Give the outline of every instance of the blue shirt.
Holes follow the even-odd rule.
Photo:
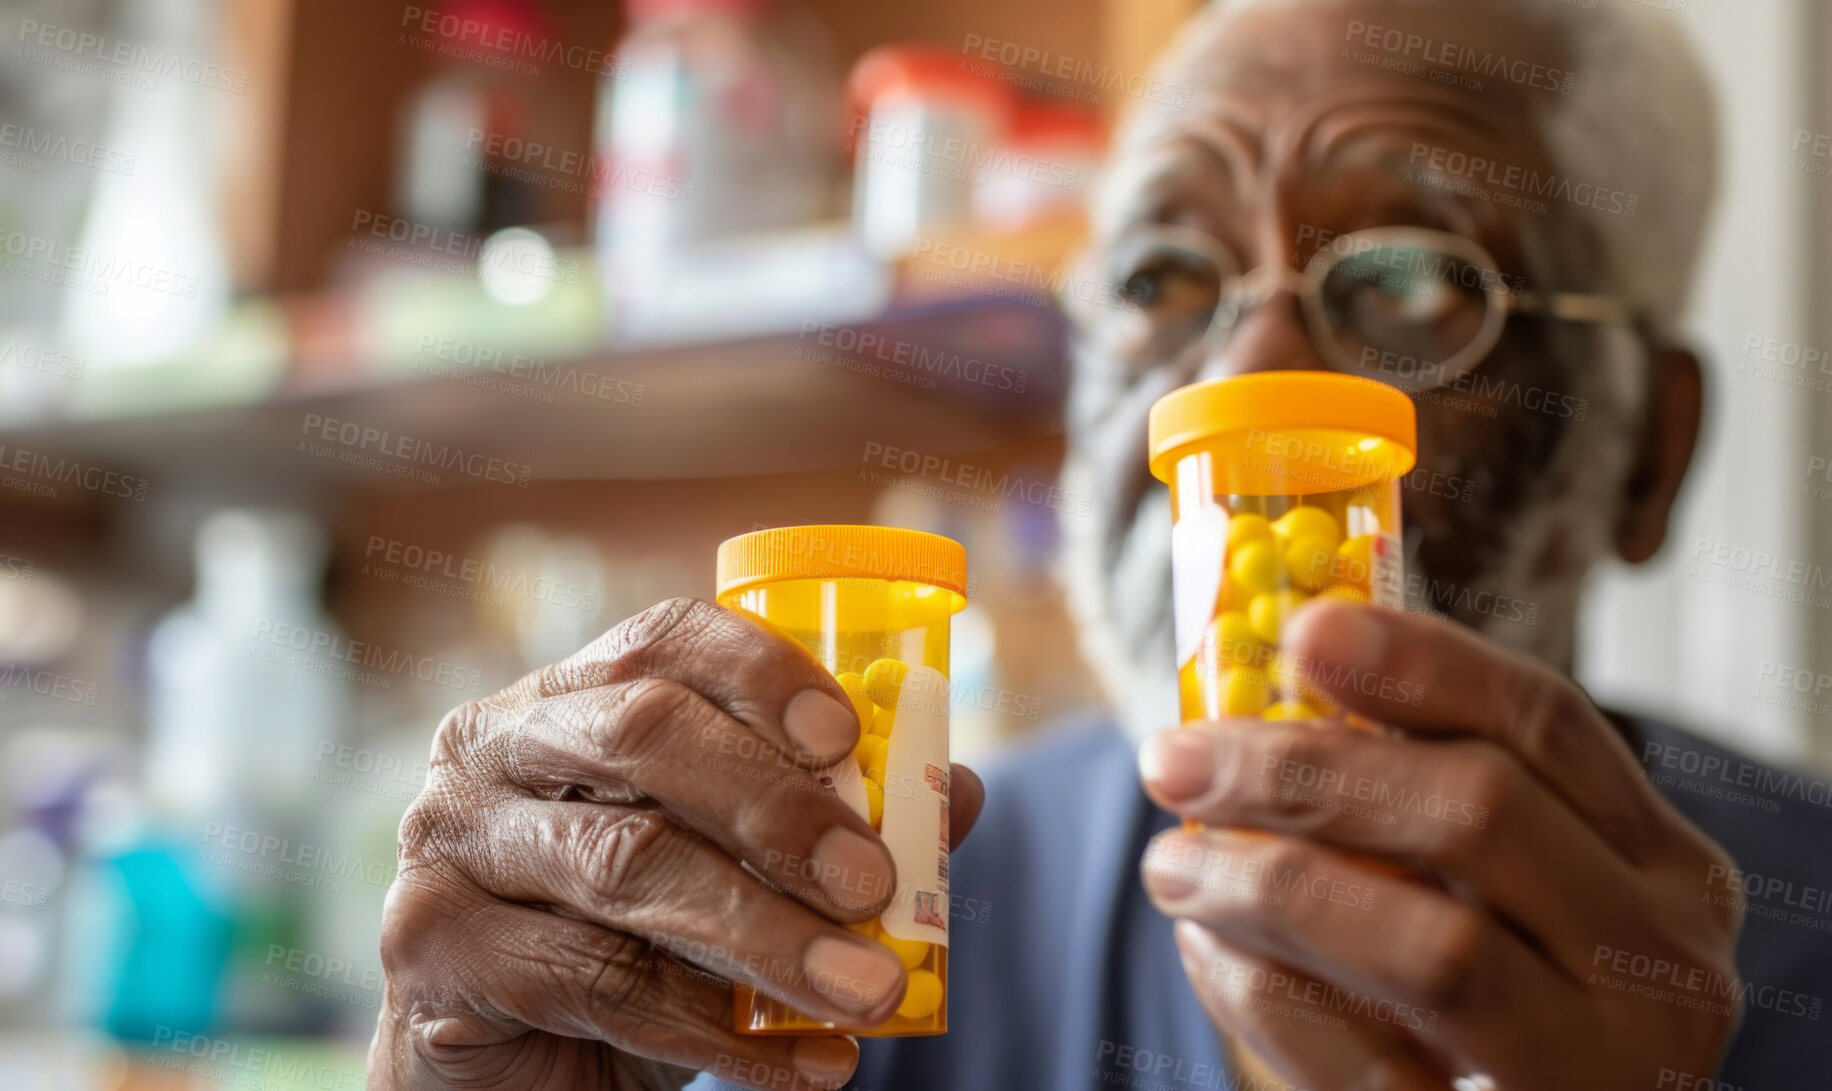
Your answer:
[[[972,834],[953,856],[948,1034],[927,1038],[862,1039],[856,1091],[1001,1091],[1119,1086],[1138,1091],[1275,1091],[1231,1074],[1217,1032],[1196,1000],[1173,943],[1170,922],[1149,904],[1138,869],[1149,838],[1177,822],[1143,795],[1131,743],[1105,725],[1086,725],[1050,734],[987,772],[985,808]],[[1655,722],[1622,719],[1620,725],[1652,782],[1681,812],[1725,847],[1744,875],[1701,878],[1699,896],[1727,895],[1733,882],[1747,890],[1747,917],[1737,954],[1747,1003],[1744,1020],[1718,1078],[1744,1091],[1832,1090],[1832,1015],[1823,1010],[1832,991],[1832,788],[1825,780],[1772,768]],[[696,1090],[727,1086],[703,1075]]]

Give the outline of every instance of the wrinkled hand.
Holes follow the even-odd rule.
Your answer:
[[[892,1015],[908,980],[894,953],[841,926],[874,916],[895,891],[894,865],[876,833],[818,780],[819,770],[849,758],[861,730],[843,690],[803,648],[740,615],[700,601],[675,599],[623,623],[577,654],[446,716],[436,735],[428,784],[401,823],[399,874],[388,895],[383,931],[384,1001],[368,1065],[371,1088],[679,1088],[699,1069],[753,1087],[838,1088],[855,1069],[858,1048],[849,1036],[747,1037],[731,1032],[734,980],[844,1027],[872,1026]],[[973,773],[955,765],[950,828],[958,841],[978,813],[983,791]]]
[[[1713,1076],[1741,1015],[1734,949],[1743,906],[1706,878],[1730,863],[1724,851],[1674,811],[1645,780],[1621,737],[1571,681],[1451,624],[1358,605],[1318,602],[1293,617],[1285,648],[1308,683],[1347,710],[1391,728],[1377,734],[1303,722],[1218,721],[1156,736],[1141,757],[1147,790],[1165,808],[1214,828],[1160,834],[1143,862],[1147,890],[1174,926],[1186,972],[1212,1020],[1294,1084],[1317,1091],[1363,1088],[1445,1090],[1456,1077],[1488,1076],[1502,1090],[1658,1087],[1661,1072]]]

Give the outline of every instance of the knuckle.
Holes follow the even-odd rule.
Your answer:
[[[1411,962],[1418,967],[1417,988],[1428,1006],[1442,1010],[1461,1009],[1475,1001],[1481,988],[1483,968],[1488,964],[1488,932],[1479,912],[1460,903],[1447,903],[1440,911],[1429,916],[1429,933],[1422,942],[1420,956]]]
[[[636,937],[616,932],[605,932],[598,948],[585,963],[581,992],[588,1024],[601,1027],[627,1023],[632,1014],[650,1012],[656,1005],[650,997],[658,956],[652,947]]]
[[[1290,820],[1312,811],[1301,788],[1305,783],[1316,784],[1329,762],[1329,754],[1312,731],[1281,728],[1265,732],[1259,744],[1258,768],[1239,770],[1243,779],[1250,778],[1259,785],[1264,807],[1271,816]]]
[[[1438,794],[1447,800],[1468,800],[1468,812],[1447,807],[1433,824],[1437,835],[1430,839],[1431,853],[1443,862],[1465,867],[1489,862],[1490,829],[1516,829],[1529,787],[1525,776],[1508,757],[1485,746],[1472,752],[1451,783]]]
[[[424,791],[404,812],[397,834],[397,858],[403,871],[429,861],[438,855],[450,832],[451,817],[438,795]]]
[[[629,660],[640,658],[665,646],[683,642],[690,643],[713,626],[720,615],[720,608],[704,600],[692,597],[675,597],[659,603],[624,621],[612,631],[612,658]]]
[[[474,699],[458,706],[447,713],[436,730],[431,764],[434,773],[466,766],[482,749],[489,733],[489,714],[485,705]]]
[[[669,679],[647,676],[621,687],[615,702],[594,711],[588,730],[601,758],[614,768],[640,764],[650,759],[689,725],[704,720],[705,700],[688,686]]]
[[[609,903],[634,904],[655,896],[651,887],[661,877],[678,875],[692,846],[688,840],[661,812],[646,809],[628,809],[609,812],[572,830],[544,831],[544,835],[562,842],[576,836],[578,843],[568,846],[567,858],[578,861],[581,877],[595,896]]]

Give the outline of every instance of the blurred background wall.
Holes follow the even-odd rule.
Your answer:
[[[381,983],[375,937],[400,813],[424,781],[428,738],[439,717],[671,594],[709,595],[716,543],[763,524],[885,521],[958,536],[973,556],[974,606],[955,624],[955,752],[985,758],[1094,701],[1052,578],[1059,520],[1083,517],[1085,499],[1055,491],[1065,332],[1052,304],[1113,117],[1142,99],[1178,93],[1149,79],[1148,62],[1194,0],[941,0],[933,3],[491,0],[411,5],[371,0],[39,0],[0,13],[0,1087],[355,1086]],[[1653,566],[1606,575],[1586,623],[1581,676],[1600,699],[1668,716],[1764,755],[1832,767],[1832,567],[1831,318],[1823,317],[1832,90],[1814,59],[1832,45],[1828,16],[1809,0],[1668,3],[1639,13],[1683,22],[1709,57],[1724,101],[1724,187],[1693,320],[1712,379],[1706,444],[1672,543]]]

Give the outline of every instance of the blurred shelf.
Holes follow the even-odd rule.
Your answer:
[[[533,480],[710,478],[858,465],[868,443],[938,454],[984,449],[1015,438],[1049,433],[1056,429],[1064,381],[1065,331],[1058,314],[1033,302],[971,296],[902,302],[870,321],[815,323],[745,336],[539,353],[541,376],[462,366],[421,358],[417,366],[351,363],[270,383],[238,382],[189,404],[145,394],[56,419],[0,425],[0,445],[149,478],[156,488],[272,494],[367,483],[440,488],[478,483],[473,477],[381,452],[421,444],[526,466]],[[348,447],[322,439],[322,421],[345,422],[389,439]],[[386,471],[386,465],[420,466],[440,475],[436,486]],[[376,460],[361,467],[339,458],[343,452]],[[429,375],[427,362],[451,371]]]

